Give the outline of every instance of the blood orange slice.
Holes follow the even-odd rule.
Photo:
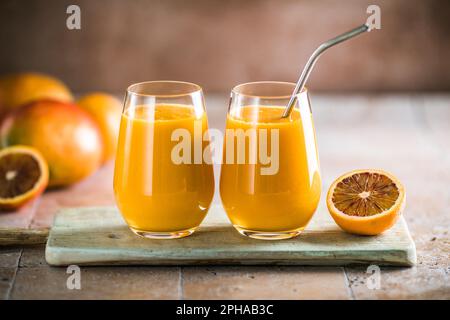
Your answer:
[[[369,169],[367,170],[358,170],[352,171],[343,175],[334,181],[329,190],[327,196],[327,204],[330,214],[338,225],[347,232],[364,235],[375,235],[383,232],[393,226],[402,212],[405,204],[406,195],[403,186],[395,176],[382,170]]]
[[[15,210],[36,197],[44,191],[48,183],[49,176],[47,163],[39,151],[33,148],[24,146],[14,146],[0,150],[0,210]]]

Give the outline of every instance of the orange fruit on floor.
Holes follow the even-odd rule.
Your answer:
[[[9,112],[22,105],[41,99],[49,99],[67,102],[73,101],[73,97],[70,91],[64,83],[57,79],[51,76],[38,73],[30,73],[18,73],[4,76],[0,78],[0,118],[4,117]]]
[[[104,145],[103,162],[106,162],[114,157],[116,153],[122,107],[122,103],[115,97],[111,95],[103,93],[92,93],[82,97],[77,103],[80,107],[89,113],[97,123],[100,129]]]
[[[49,175],[46,161],[40,152],[34,148],[23,146],[15,146],[0,150],[0,210],[15,210],[39,196],[47,187]]]
[[[393,226],[404,209],[406,197],[404,187],[395,176],[382,170],[369,169],[367,170],[357,170],[344,174],[333,182],[329,189],[326,200],[328,209],[335,222],[345,231],[355,234],[364,235],[377,235],[387,230]]]
[[[22,107],[11,114],[3,122],[0,133],[1,144],[3,147],[20,144],[34,147],[42,153],[49,166],[49,186],[53,187],[66,186],[77,182],[92,174],[101,165],[103,150],[102,141],[98,127],[89,114],[74,104],[48,100],[39,100]]]

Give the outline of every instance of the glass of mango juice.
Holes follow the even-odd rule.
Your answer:
[[[201,87],[193,83],[170,81],[152,81],[131,85],[127,90],[121,120],[114,174],[114,192],[117,205],[126,222],[133,232],[143,237],[157,239],[167,239],[180,238],[192,234],[204,219],[212,201],[214,192],[214,175],[206,138],[208,127],[203,95]],[[176,148],[180,135],[193,140],[183,154]],[[203,154],[200,162],[193,156],[199,153],[194,150],[195,146]]]
[[[234,227],[242,234],[253,238],[269,240],[286,239],[299,235],[309,222],[317,208],[321,192],[321,178],[319,168],[318,154],[309,98],[306,89],[297,95],[295,105],[289,117],[281,118],[295,86],[295,83],[277,82],[253,82],[236,86],[232,91],[226,124],[220,182],[220,195],[225,210]]]

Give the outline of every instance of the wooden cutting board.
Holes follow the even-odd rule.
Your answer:
[[[151,240],[138,237],[129,230],[117,209],[110,207],[92,207],[65,209],[57,213],[46,247],[46,259],[49,264],[57,266],[76,265],[219,265],[330,265],[365,264],[411,266],[416,263],[416,250],[405,221],[402,216],[392,229],[379,236],[369,237],[350,235],[340,230],[323,207],[318,210],[307,229],[299,236],[291,240],[273,241],[255,240],[240,235],[230,224],[221,206],[214,204],[198,231],[189,237],[173,240]]]

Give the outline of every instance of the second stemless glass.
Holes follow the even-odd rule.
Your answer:
[[[133,232],[144,237],[160,239],[181,238],[194,232],[204,218],[210,206],[214,192],[214,176],[208,147],[208,142],[205,136],[208,127],[202,90],[199,86],[191,83],[170,81],[154,81],[135,84],[129,87],[126,94],[121,121],[114,177],[114,191],[117,205],[127,223]]]
[[[255,82],[239,85],[233,89],[227,118],[220,183],[220,194],[226,213],[236,229],[242,234],[253,238],[264,239],[284,239],[296,236],[304,229],[317,208],[321,191],[321,182],[317,149],[311,111],[307,91],[303,90],[297,97],[297,102],[291,113],[289,118],[281,118],[284,110],[295,87],[295,83],[275,82]]]

